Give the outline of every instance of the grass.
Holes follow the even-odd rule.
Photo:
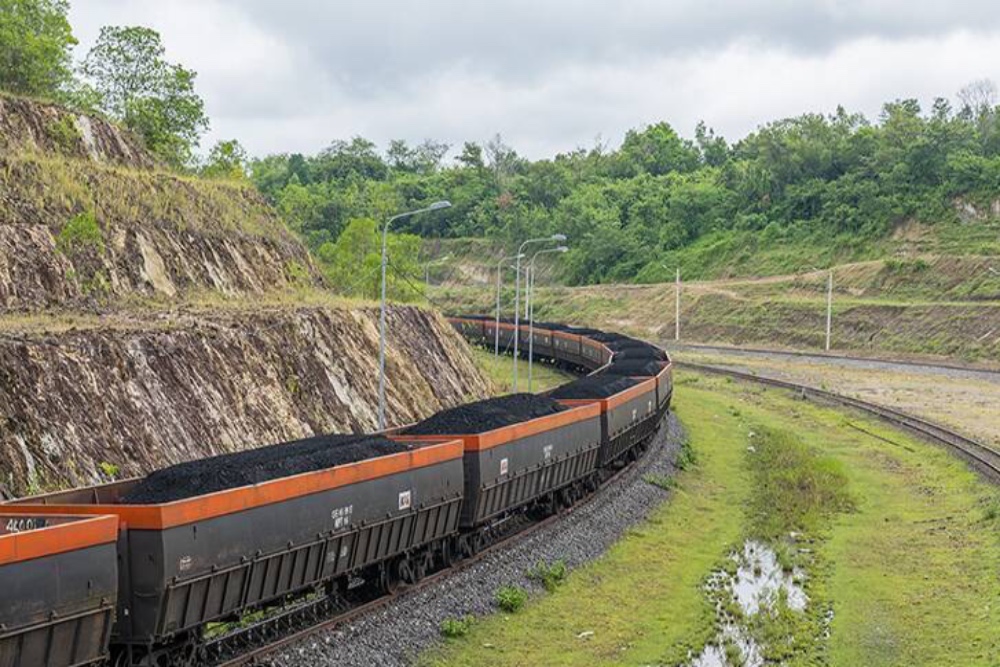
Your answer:
[[[995,565],[1000,561],[1000,495],[947,452],[860,416],[849,416],[869,433],[848,427],[844,413],[800,401],[785,393],[681,373],[676,408],[687,430],[698,462],[679,474],[673,497],[598,561],[571,573],[555,592],[532,601],[517,616],[485,618],[465,637],[422,656],[422,665],[679,665],[714,635],[715,615],[701,584],[746,535],[756,532],[776,534],[798,524],[810,532],[807,591],[814,603],[832,605],[831,637],[809,652],[782,656],[786,664],[943,666],[984,667],[1000,664],[1000,582]],[[755,630],[781,644],[802,630],[799,616],[783,607]],[[779,444],[753,464],[748,447],[754,429]],[[765,501],[785,508],[777,524],[754,520]],[[804,556],[779,551],[779,560],[787,569]]]
[[[511,357],[502,355],[498,358],[490,351],[477,347],[472,347],[472,353],[474,361],[484,373],[496,385],[498,395],[507,394],[513,392],[513,362]],[[535,392],[545,391],[573,380],[575,376],[560,370],[549,364],[534,363],[532,370],[532,381],[531,390]],[[519,391],[528,391],[528,365],[526,360],[518,360]]]

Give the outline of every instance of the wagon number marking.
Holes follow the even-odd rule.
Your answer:
[[[348,527],[350,525],[353,512],[353,505],[349,505],[344,507],[334,509],[331,513],[331,518],[334,523],[334,529],[337,530]]]
[[[406,510],[411,508],[412,504],[412,495],[410,489],[399,493],[399,500],[398,504],[399,510]]]
[[[23,519],[10,519],[5,526],[5,532],[14,534],[37,529],[45,527],[45,519],[38,519],[27,518]]]

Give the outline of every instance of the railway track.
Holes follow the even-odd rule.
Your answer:
[[[246,667],[254,665],[287,647],[344,624],[387,605],[400,596],[415,592],[468,568],[501,549],[512,546],[595,501],[605,489],[633,468],[641,458],[623,467],[605,480],[598,489],[580,501],[545,518],[532,522],[521,529],[512,531],[474,555],[448,567],[431,574],[415,584],[402,587],[392,593],[369,600],[342,612],[321,620],[300,630],[294,630],[260,646],[248,649],[232,657],[212,662],[210,667]],[[654,442],[667,421],[661,418],[660,425],[650,438],[650,445]],[[253,636],[254,630],[252,626],[239,632]],[[647,456],[652,446],[647,446],[641,457]]]
[[[791,350],[690,343],[675,343],[669,341],[661,344],[670,351],[716,351],[727,353],[763,356],[778,356],[798,358],[830,359],[836,361],[846,361],[895,366],[905,366],[956,371],[987,376],[993,378],[1000,377],[1000,369],[995,369],[957,364],[950,364],[932,361],[856,356],[816,351]]]
[[[945,427],[917,416],[856,398],[814,387],[763,376],[755,375],[721,367],[688,362],[673,361],[676,367],[735,378],[789,390],[807,398],[813,398],[846,406],[868,413],[896,426],[900,426],[933,442],[947,447],[957,453],[993,481],[1000,482],[1000,451]]]

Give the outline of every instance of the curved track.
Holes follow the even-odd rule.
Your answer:
[[[1000,377],[1000,369],[927,361],[878,357],[868,357],[817,351],[775,349],[706,344],[666,342],[662,345],[670,352],[687,350],[696,351],[715,351],[737,355],[758,356],[776,356],[811,359],[856,362],[867,364],[883,364],[889,366],[906,366],[918,368],[958,371],[995,378]]]
[[[789,390],[808,398],[815,398],[857,409],[875,416],[894,425],[903,427],[931,441],[948,447],[970,462],[975,468],[994,481],[1000,482],[1000,452],[986,445],[926,419],[877,404],[814,387],[742,372],[720,367],[674,360],[675,367],[731,377]]]

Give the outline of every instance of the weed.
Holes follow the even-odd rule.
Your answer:
[[[99,468],[104,476],[112,481],[116,479],[120,472],[120,466],[103,461],[99,463]]]
[[[985,499],[981,502],[982,508],[982,514],[981,523],[1000,523],[1000,496],[995,496]]]
[[[675,467],[679,470],[687,470],[695,466],[698,462],[697,454],[689,439],[685,439],[681,446],[675,462]]]
[[[68,115],[64,115],[59,120],[45,126],[46,132],[55,144],[62,150],[66,152],[72,152],[81,138],[79,131],[72,117]]]
[[[308,270],[302,263],[295,260],[292,260],[286,263],[286,272],[292,284],[298,286],[308,286],[312,283],[310,274]]]
[[[497,591],[495,598],[498,607],[503,611],[509,613],[515,613],[524,607],[528,599],[528,594],[522,587],[509,585],[501,588]]]
[[[93,213],[89,211],[78,214],[68,221],[57,237],[57,249],[64,254],[69,255],[89,249],[93,249],[101,253],[104,249],[104,240],[102,231]]]
[[[440,632],[444,637],[451,638],[458,638],[463,637],[468,634],[474,622],[474,617],[469,616],[458,618],[450,618],[443,621],[440,626]]]
[[[551,564],[547,564],[540,560],[528,573],[528,578],[539,583],[550,593],[563,583],[567,576],[568,572],[565,562],[560,559]]]
[[[677,488],[677,482],[675,478],[671,476],[656,474],[648,474],[643,477],[643,480],[650,484],[666,491],[670,491]]]
[[[755,455],[746,459],[756,482],[755,491],[748,510],[751,536],[773,543],[792,531],[813,532],[821,520],[838,512],[849,511],[853,508],[853,501],[847,490],[847,477],[840,463],[832,458],[820,456],[793,433],[756,424],[754,443]]]

